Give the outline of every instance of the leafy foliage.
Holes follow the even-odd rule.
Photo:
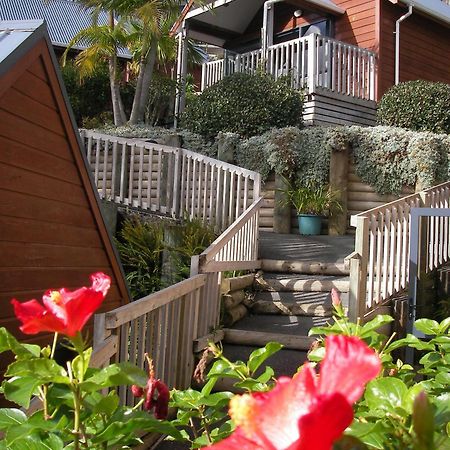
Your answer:
[[[277,80],[266,74],[253,74],[237,73],[225,78],[209,88],[188,104],[182,118],[182,126],[189,130],[207,137],[215,137],[219,131],[237,133],[243,136],[253,136],[264,132],[274,127],[282,127],[290,125],[301,125],[302,119],[302,107],[303,101],[301,93],[292,89],[284,79]]]
[[[398,84],[389,89],[383,96],[378,107],[378,120],[380,124],[406,128],[417,131],[428,131],[436,133],[450,133],[450,112],[448,106],[450,102],[450,85],[443,83],[420,80],[416,80]]]
[[[286,188],[281,190],[285,195],[285,199],[287,203],[292,205],[296,210],[298,214],[327,215],[326,214],[338,211],[342,211],[342,207],[337,198],[338,192],[334,191],[328,186],[322,185],[312,182],[302,183],[298,180],[295,184],[288,181],[290,180],[286,180]]]
[[[450,379],[448,375],[450,368],[450,317],[440,322],[428,319],[419,319],[415,324],[415,328],[428,336],[425,340],[412,335],[398,340],[388,338],[377,331],[380,327],[393,321],[392,316],[380,315],[363,325],[352,323],[346,318],[342,306],[337,304],[334,322],[328,326],[313,328],[309,334],[316,335],[342,334],[359,337],[377,351],[383,363],[384,374],[368,384],[363,398],[356,406],[355,419],[349,430],[349,434],[364,443],[367,449],[394,450],[402,449],[429,450],[447,449],[450,444]],[[416,368],[399,360],[394,361],[393,352],[404,347],[408,347],[421,352]],[[317,362],[323,358],[324,348],[320,346],[308,354],[310,359]]]
[[[184,219],[181,224],[168,225],[160,221],[146,221],[137,216],[131,216],[125,220],[119,233],[116,242],[133,299],[138,299],[157,291],[169,284],[175,283],[188,277],[190,272],[190,261],[192,256],[200,253],[209,246],[216,236],[212,227],[204,224],[198,219]],[[167,253],[166,267],[163,263],[163,252]]]
[[[108,71],[106,65],[99,65],[95,71],[88,77],[86,77],[81,80],[78,70],[72,62],[68,62],[61,69],[64,82],[77,123],[81,124],[83,118],[92,118],[98,116],[111,108],[109,77]]]

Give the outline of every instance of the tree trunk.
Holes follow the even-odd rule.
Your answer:
[[[144,117],[149,95],[149,90],[157,54],[157,44],[155,41],[150,47],[148,52],[144,60],[141,60],[135,94],[133,101],[133,105],[129,123],[134,124],[144,122]]]
[[[117,64],[116,57],[109,58],[109,66],[110,84],[112,105],[113,109],[114,123],[117,126],[123,126],[126,122],[126,116],[124,110],[121,96],[120,91],[120,87],[117,78]]]
[[[114,55],[109,58],[108,61],[110,82],[111,98],[113,110],[114,122],[115,126],[123,126],[126,122],[126,117],[120,92],[120,86],[118,80],[117,48],[115,50]],[[114,11],[109,11],[109,26],[113,31],[115,26],[114,17]]]

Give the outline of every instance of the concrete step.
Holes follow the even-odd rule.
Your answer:
[[[310,316],[330,316],[333,311],[330,292],[275,292],[263,291],[256,293],[252,301],[247,304],[253,314],[278,314],[287,315]],[[341,295],[341,299],[346,305],[348,294],[345,293]]]
[[[263,259],[261,269],[266,272],[288,273],[330,275],[349,275],[349,269],[344,263],[332,262],[325,263],[323,262],[298,261],[290,260],[281,260]]]
[[[341,292],[349,292],[349,277],[343,276],[321,275],[293,274],[265,273],[256,277],[254,285],[255,290],[276,291],[283,291],[318,292],[330,292],[333,287]]]

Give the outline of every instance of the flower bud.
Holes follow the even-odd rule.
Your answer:
[[[434,448],[434,412],[432,406],[429,401],[426,392],[422,391],[415,397],[413,408],[413,428],[415,432],[417,440],[417,444],[414,448],[423,449],[430,449]]]
[[[136,385],[132,385],[131,390],[134,397],[142,397],[144,393],[144,389],[143,388]]]

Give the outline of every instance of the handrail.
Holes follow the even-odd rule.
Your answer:
[[[410,220],[410,214],[411,208],[424,207],[449,207],[450,201],[450,181],[433,187],[361,213],[351,217],[351,225],[356,227],[355,244],[355,251],[350,259],[350,277],[349,316],[354,320],[360,318],[387,301],[394,295],[407,287],[409,282]],[[448,218],[429,218],[423,225],[422,233],[427,250],[423,262],[423,270],[431,271],[450,259],[449,246],[449,237],[450,223]]]
[[[86,143],[86,156],[91,166],[100,197],[124,204],[166,213],[181,219],[186,213],[191,217],[199,217],[207,223],[214,223],[217,229],[226,229],[203,254],[192,258],[190,278],[117,309],[95,316],[93,365],[101,367],[112,361],[128,361],[144,368],[144,353],[150,354],[154,361],[157,375],[171,387],[184,388],[189,385],[194,363],[193,342],[209,333],[219,325],[220,313],[220,283],[223,270],[251,270],[259,266],[258,255],[258,220],[262,199],[260,195],[260,174],[183,149],[169,147],[133,139],[121,138],[83,130],[82,136]],[[135,399],[123,388],[119,388],[121,403],[132,405]]]
[[[375,101],[375,75],[376,55],[373,51],[314,33],[308,36],[273,45],[267,48],[267,52],[264,56],[261,49],[237,55],[227,59],[227,64],[223,60],[208,62],[203,65],[202,76],[202,90],[214,84],[230,73],[239,72],[255,73],[263,65],[268,73],[277,78],[281,76],[290,76],[294,87],[298,89],[307,87],[310,94],[322,89],[357,98]]]
[[[217,230],[222,230],[229,226],[260,194],[260,175],[256,172],[217,160],[185,149],[166,146],[147,142],[143,139],[131,139],[112,136],[81,129],[81,135],[85,142],[86,157],[91,167],[100,198],[109,200],[122,205],[135,207],[169,215],[176,218],[195,217],[214,225]]]

